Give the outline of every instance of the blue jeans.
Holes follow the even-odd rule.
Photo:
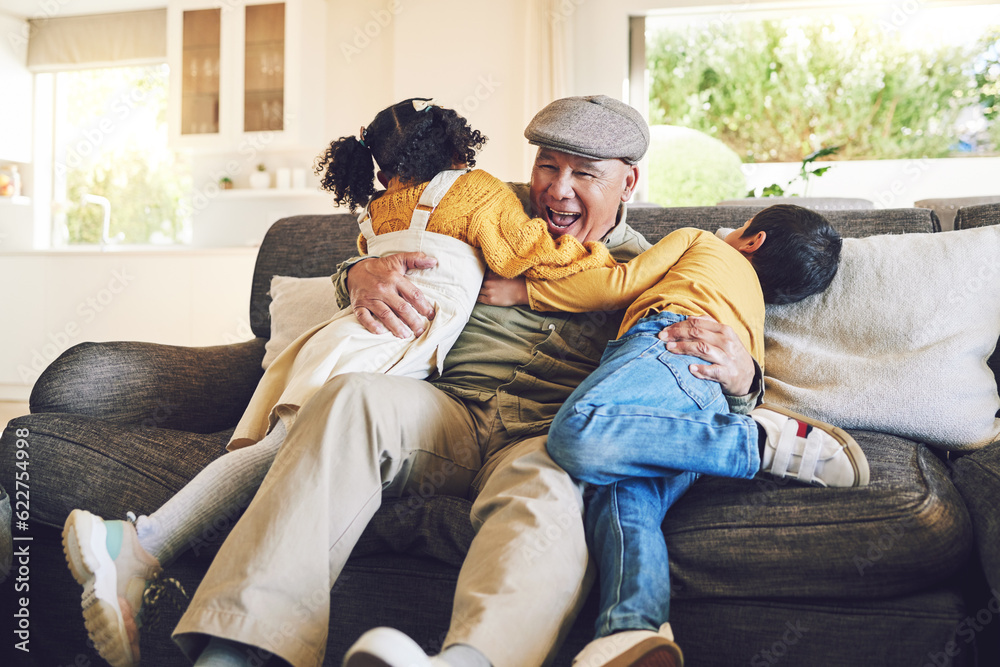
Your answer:
[[[596,623],[597,638],[622,630],[656,629],[669,618],[670,589],[667,550],[661,527],[666,512],[702,474],[751,479],[759,469],[758,428],[750,417],[730,413],[719,384],[692,376],[687,366],[704,361],[668,352],[656,335],[666,326],[686,318],[681,315],[664,311],[641,320],[619,339],[609,343],[598,368],[571,394],[556,416],[549,433],[547,448],[552,458],[573,477],[598,487],[587,508],[586,534],[600,571],[601,612]]]

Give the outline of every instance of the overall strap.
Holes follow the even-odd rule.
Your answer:
[[[409,230],[416,231],[425,231],[429,217],[457,179],[469,171],[468,169],[441,171],[433,177],[424,190],[412,215]]]
[[[372,243],[375,237],[369,212],[369,207],[376,196],[373,195],[368,202],[358,217],[358,221],[362,235],[363,235],[368,245]]]

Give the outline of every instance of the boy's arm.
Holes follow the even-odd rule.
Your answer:
[[[583,312],[603,310],[616,310],[628,307],[643,293],[658,283],[691,245],[695,235],[691,230],[682,229],[669,234],[653,246],[627,263],[587,270],[562,279],[541,281],[528,278],[527,289],[530,307],[535,310],[546,311]]]

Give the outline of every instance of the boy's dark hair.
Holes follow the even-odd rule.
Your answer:
[[[794,205],[780,204],[764,209],[756,214],[742,235],[743,239],[763,231],[767,234],[762,246],[749,257],[758,276],[766,303],[773,304],[793,303],[826,289],[832,281],[838,268],[842,243],[841,237],[825,217],[815,211]]]
[[[411,185],[431,180],[435,174],[461,163],[471,168],[475,165],[475,154],[488,140],[477,130],[472,129],[466,120],[453,110],[426,104],[430,98],[411,98],[382,110],[365,129],[363,137],[343,137],[334,141],[316,160],[313,171],[320,176],[323,189],[334,193],[337,205],[348,204],[352,210],[363,207],[374,192],[374,172],[372,157],[388,177],[398,177],[405,184]]]

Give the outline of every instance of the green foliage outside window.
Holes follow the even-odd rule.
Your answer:
[[[71,244],[101,244],[104,211],[100,206],[83,201],[88,194],[107,198],[111,203],[110,237],[113,242],[133,244],[183,242],[190,224],[182,212],[182,198],[191,186],[190,165],[168,148],[166,119],[167,97],[167,66],[88,70],[61,74],[57,86],[64,101],[63,127],[56,137],[61,149],[55,171],[65,176],[66,192],[64,208],[67,242]]]
[[[723,141],[748,162],[798,162],[823,147],[840,146],[836,159],[900,159],[951,156],[962,144],[980,154],[1000,154],[1000,120],[997,113],[997,39],[1000,33],[960,46],[936,45],[909,46],[873,21],[843,17],[704,23],[648,35],[647,55],[651,81],[650,122],[695,128]],[[961,123],[977,113],[987,119],[986,129],[970,137]]]

